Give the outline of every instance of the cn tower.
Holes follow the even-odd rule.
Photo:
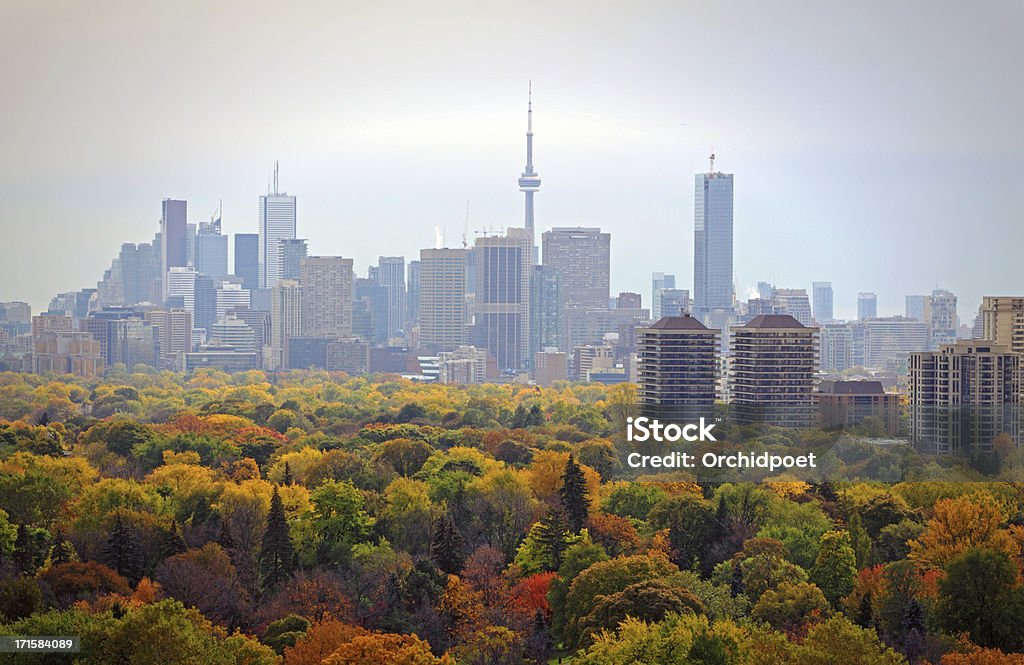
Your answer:
[[[539,175],[534,171],[533,162],[532,100],[532,80],[529,84],[528,103],[528,121],[526,137],[526,166],[518,181],[520,191],[525,193],[525,228],[529,231],[530,243],[532,248],[531,252],[535,254],[536,250],[534,226],[534,194],[539,190],[541,182]]]

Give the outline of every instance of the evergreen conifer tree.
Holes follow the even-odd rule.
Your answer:
[[[263,538],[259,560],[260,564],[260,580],[264,591],[269,591],[278,587],[290,574],[294,568],[295,560],[294,548],[290,539],[289,529],[282,501],[276,486],[272,495],[270,507],[267,518],[267,525]]]
[[[585,525],[588,518],[589,508],[588,495],[585,477],[581,468],[571,453],[568,459],[563,476],[563,484],[559,492],[568,523],[573,533],[578,533]]]

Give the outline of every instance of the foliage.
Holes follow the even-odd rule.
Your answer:
[[[1020,570],[1024,562],[1024,497],[1008,462],[1020,456],[1003,436],[994,445],[1002,482],[911,482],[924,466],[957,478],[981,478],[960,461],[914,454],[901,444],[879,448],[856,438],[877,422],[846,433],[722,427],[725,445],[830,447],[829,480],[808,484],[783,474],[757,483],[698,484],[685,472],[640,476],[622,465],[622,454],[634,450],[622,436],[622,425],[635,411],[635,387],[560,382],[550,388],[511,384],[425,385],[390,376],[352,377],[321,371],[174,374],[112,366],[103,380],[0,373],[0,633],[82,635],[82,654],[35,658],[35,662],[383,663],[542,664],[559,658],[579,663],[762,663],[1017,663],[1024,604]],[[855,480],[877,464],[889,464],[896,484]]]

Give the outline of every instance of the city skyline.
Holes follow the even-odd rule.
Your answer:
[[[1014,269],[1013,247],[1024,239],[1015,187],[1024,175],[1024,140],[1014,124],[1024,104],[1015,60],[1023,10],[1013,3],[991,3],[985,13],[943,4],[900,6],[889,27],[836,7],[818,7],[794,17],[796,4],[782,3],[787,19],[771,39],[753,30],[760,10],[648,4],[623,25],[620,63],[613,62],[600,36],[615,16],[608,8],[596,8],[576,27],[577,55],[556,54],[521,18],[501,13],[508,35],[494,35],[496,52],[516,40],[538,50],[529,68],[488,53],[474,66],[462,57],[482,37],[427,21],[420,42],[458,35],[452,47],[411,63],[397,40],[383,39],[396,53],[370,49],[377,59],[359,76],[340,65],[366,42],[331,47],[312,60],[279,48],[271,61],[241,29],[222,36],[217,49],[237,45],[239,58],[220,57],[203,47],[211,72],[199,70],[193,54],[173,61],[134,36],[153,14],[100,7],[77,23],[74,34],[29,3],[11,9],[4,48],[17,49],[26,66],[3,77],[17,103],[0,110],[4,124],[25,130],[9,137],[0,179],[0,214],[10,246],[0,271],[0,300],[26,300],[39,312],[53,295],[94,284],[122,242],[149,242],[159,223],[158,201],[172,197],[192,202],[190,222],[202,219],[224,199],[224,232],[255,232],[259,197],[274,159],[282,160],[282,188],[300,198],[299,234],[310,239],[310,254],[354,257],[359,275],[380,255],[417,256],[441,225],[450,247],[458,246],[465,227],[465,201],[470,200],[469,231],[519,226],[523,195],[511,180],[523,164],[522,106],[529,78],[534,81],[534,161],[546,180],[536,204],[537,236],[553,227],[596,226],[613,236],[611,290],[646,293],[652,270],[676,274],[679,288],[692,290],[692,196],[688,183],[713,145],[722,170],[736,174],[735,267],[737,296],[744,300],[758,280],[810,291],[813,280],[833,282],[836,318],[854,318],[857,292],[877,292],[880,315],[901,313],[904,296],[945,288],[959,295],[961,314],[974,311],[984,294],[1024,291],[1024,276]],[[182,103],[181,113],[123,115],[154,88],[147,71],[165,72]],[[283,16],[298,40],[354,30],[369,19],[357,9],[342,17],[325,6],[322,26]],[[108,68],[112,51],[96,39],[106,21],[138,52],[137,61]],[[534,15],[549,32],[570,25],[569,11],[538,8]],[[169,12],[154,12],[204,45],[209,30]],[[78,109],[64,100],[83,84],[98,87],[91,106]],[[254,80],[264,80],[268,103],[256,109],[241,90]],[[723,59],[714,73],[695,65],[714,43]],[[696,23],[709,35],[687,41],[666,28]],[[409,10],[396,25],[396,36],[416,35],[416,10]],[[925,16],[926,36],[904,35],[897,26]],[[313,94],[334,74],[348,96]],[[81,46],[81,62],[70,62],[54,41]],[[39,79],[59,63],[75,81]],[[882,45],[859,60],[851,55],[861,42]],[[775,39],[795,43],[758,62]],[[443,75],[416,76],[443,61],[451,65]],[[216,16],[237,26],[244,19],[218,7]],[[482,26],[483,17],[469,13],[466,25]],[[251,74],[242,55],[262,65]],[[223,94],[223,107],[203,103]],[[928,45],[938,35],[948,48]]]

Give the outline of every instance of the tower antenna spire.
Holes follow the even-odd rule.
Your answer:
[[[532,79],[528,83],[528,132],[532,134]]]
[[[709,173],[714,173],[714,167],[715,155],[714,150],[712,147],[711,152],[711,153],[709,157],[710,165],[709,169]]]
[[[536,251],[534,225],[534,194],[540,189],[541,179],[534,169],[533,162],[532,98],[532,79],[528,84],[528,120],[526,136],[526,165],[518,181],[520,191],[524,193],[525,199],[525,227],[529,233],[530,241],[531,255],[535,255]]]
[[[274,172],[273,179],[273,186],[275,195],[279,193],[279,164],[278,160],[275,160]]]

